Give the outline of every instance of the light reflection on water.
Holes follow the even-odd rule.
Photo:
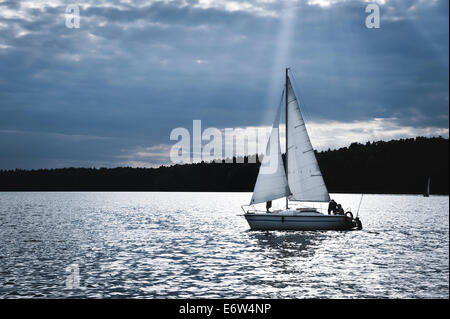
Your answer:
[[[247,298],[251,297],[272,298],[380,298],[449,297],[449,199],[445,196],[365,195],[360,214],[364,227],[363,231],[285,232],[250,232],[239,205],[249,201],[250,193],[0,193],[0,296],[4,298],[31,297],[88,297],[99,298],[122,297],[157,298]],[[81,287],[73,290],[65,289],[66,267],[75,263],[79,265]],[[357,208],[360,195],[341,194],[333,196],[346,207]]]

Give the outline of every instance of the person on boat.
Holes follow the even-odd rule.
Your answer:
[[[339,215],[343,215],[345,214],[344,210],[341,205],[342,204],[338,204],[337,207],[337,214]]]
[[[328,214],[331,214],[332,212],[334,215],[337,210],[337,204],[334,200],[333,198],[329,203],[328,210]]]
[[[267,201],[266,204],[266,212],[269,213],[270,213],[270,210],[269,210],[272,206],[272,201]]]

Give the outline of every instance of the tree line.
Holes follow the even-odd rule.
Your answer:
[[[432,138],[418,137],[417,138],[371,142],[365,144],[355,143],[339,149],[316,152],[317,159],[329,192],[354,193],[422,194],[425,190],[428,177],[431,177],[431,194],[449,194],[449,140],[441,137]],[[128,167],[106,168],[73,168],[26,170],[0,170],[0,191],[219,191],[252,191],[255,183],[260,163],[245,158],[234,158],[229,164],[223,160],[190,164],[163,166],[156,168],[136,168]]]

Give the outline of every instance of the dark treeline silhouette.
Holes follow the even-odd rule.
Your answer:
[[[449,194],[449,139],[440,138],[432,138],[418,137],[414,139],[403,139],[386,142],[382,141],[374,142],[369,142],[365,144],[353,143],[348,147],[335,150],[316,153],[327,186],[330,192],[367,193],[382,193],[423,194],[426,190],[427,178],[431,177],[431,194]]]
[[[432,138],[418,137],[413,139],[372,142],[364,144],[354,143],[349,146],[335,150],[329,150],[316,153],[325,181],[330,192],[420,194],[425,191],[428,175],[431,179],[431,194],[449,194],[449,139],[440,138]],[[260,163],[248,163],[248,158],[244,158],[244,162],[239,164],[239,159],[233,158],[233,163],[218,162],[165,166],[157,168],[133,168],[129,167],[107,168],[76,168],[25,170],[0,170],[0,191],[252,191],[255,183]]]

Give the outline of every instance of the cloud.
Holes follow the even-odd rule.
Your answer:
[[[380,1],[381,15],[381,28],[376,30],[364,28],[366,1],[191,1],[83,1],[81,8],[81,29],[65,28],[65,0],[32,1],[0,1],[0,131],[34,132],[34,137],[2,133],[0,157],[8,160],[8,167],[17,163],[27,167],[49,166],[53,158],[40,152],[39,147],[54,155],[60,165],[78,158],[81,164],[91,161],[116,165],[123,154],[144,147],[168,144],[170,131],[177,126],[190,127],[193,119],[201,119],[205,126],[224,127],[262,127],[271,124],[284,80],[284,66],[291,66],[302,109],[310,123],[369,123],[375,118],[387,119],[399,127],[410,128],[415,132],[432,128],[436,131],[448,129],[448,1]],[[47,134],[70,136],[108,136],[108,141],[89,141],[90,148],[78,144],[55,144],[52,151],[47,143],[53,139]],[[21,147],[28,150],[21,158],[16,150]]]
[[[117,157],[119,160],[119,166],[140,167],[157,167],[163,165],[171,164],[170,159],[170,150],[173,145],[165,144],[156,145],[147,147],[139,147],[135,149],[131,150],[126,150],[127,154],[122,155]]]
[[[393,139],[408,138],[413,138],[419,136],[434,137],[441,136],[447,138],[449,137],[449,128],[427,127],[422,127],[404,126],[399,124],[396,118],[375,118],[373,119],[364,121],[342,122],[333,121],[329,122],[315,122],[308,125],[310,132],[310,136],[314,147],[318,150],[335,149],[347,146],[354,142],[364,143],[370,141],[388,141]]]
[[[449,139],[449,128],[425,127],[417,128],[410,126],[400,126],[397,122],[395,118],[375,118],[367,121],[339,122],[337,121],[319,122],[311,122],[307,124],[308,132],[314,148],[318,151],[323,151],[329,149],[338,149],[342,147],[346,147],[355,142],[364,143],[371,141],[388,141],[393,139],[406,138],[413,138],[418,136],[433,137],[441,136]],[[235,134],[233,143],[230,143],[231,140],[225,138],[226,134],[224,129],[220,130],[222,134],[222,142],[221,157],[216,159],[225,158],[226,153],[225,148],[228,148],[232,154],[239,156],[247,156],[257,154],[264,154],[268,138],[271,130],[271,126],[260,126],[258,127],[242,127],[233,129]],[[120,156],[120,158],[127,159],[120,163],[125,166],[140,167],[156,167],[162,165],[168,165],[175,164],[171,161],[170,154],[170,150],[175,146],[175,142],[172,144],[163,144],[147,147],[141,147],[135,150],[131,150],[127,155]],[[282,152],[285,152],[285,126],[280,124],[280,143]],[[211,140],[205,138],[202,143],[203,147]],[[191,148],[193,142],[191,130],[191,138],[189,142]],[[191,152],[191,162],[195,162]],[[210,159],[201,158],[207,161]]]

